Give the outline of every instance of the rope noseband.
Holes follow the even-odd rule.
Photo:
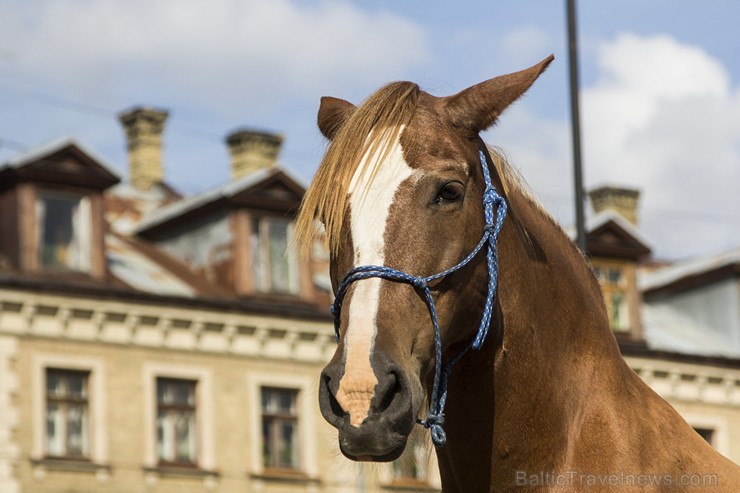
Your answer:
[[[452,267],[438,273],[426,277],[416,276],[389,267],[370,265],[356,267],[347,272],[338,287],[334,302],[330,307],[330,311],[334,318],[335,335],[338,343],[340,339],[340,317],[343,299],[347,289],[353,282],[376,277],[391,281],[410,284],[423,293],[432,320],[435,342],[436,363],[430,410],[425,420],[416,420],[420,424],[430,430],[434,445],[440,447],[446,444],[446,435],[443,428],[444,420],[444,411],[447,395],[447,381],[453,365],[471,348],[480,349],[488,332],[492,315],[498,276],[497,240],[507,212],[507,204],[503,197],[499,195],[492,184],[485,154],[482,145],[479,152],[485,187],[483,198],[485,225],[481,239],[474,249],[461,261]],[[447,362],[442,364],[442,355],[441,336],[435,303],[428,283],[442,278],[461,269],[471,261],[485,246],[489,277],[487,295],[481,320],[476,336],[463,350]]]

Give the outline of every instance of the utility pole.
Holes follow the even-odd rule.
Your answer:
[[[586,239],[584,209],[582,160],[581,151],[580,122],[579,97],[578,54],[575,0],[566,0],[567,12],[568,47],[569,61],[572,141],[574,172],[575,204],[576,242],[582,252],[586,254]]]

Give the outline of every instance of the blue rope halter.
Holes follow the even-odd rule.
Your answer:
[[[330,307],[330,312],[334,318],[335,335],[338,343],[340,339],[340,316],[343,299],[347,289],[353,282],[376,277],[391,281],[407,283],[424,293],[426,303],[431,316],[434,331],[436,362],[430,410],[425,420],[416,420],[420,424],[430,430],[433,443],[439,447],[446,444],[446,434],[443,428],[444,420],[444,411],[447,395],[447,381],[453,365],[471,348],[480,349],[488,332],[492,315],[498,275],[498,263],[496,242],[507,212],[507,204],[503,197],[499,195],[492,184],[485,154],[482,145],[479,152],[485,187],[483,198],[485,224],[482,237],[476,247],[461,261],[452,267],[438,273],[426,277],[416,276],[389,267],[370,265],[356,267],[347,272],[338,287],[334,302]],[[428,283],[442,278],[464,267],[482,250],[485,245],[489,278],[487,295],[479,328],[475,337],[461,352],[447,362],[443,364],[441,338],[436,306]],[[494,206],[497,210],[494,215]]]

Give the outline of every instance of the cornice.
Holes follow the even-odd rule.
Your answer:
[[[257,314],[243,314],[177,306],[169,307],[153,304],[101,300],[0,289],[0,334],[51,339],[69,340],[92,343],[135,346],[183,351],[246,356],[311,363],[323,363],[329,360],[336,346],[331,324],[309,319],[284,318]]]

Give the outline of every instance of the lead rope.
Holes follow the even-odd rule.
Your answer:
[[[343,298],[350,284],[356,281],[376,277],[391,281],[407,283],[422,291],[432,320],[435,342],[435,370],[430,409],[425,420],[416,420],[419,424],[430,430],[433,443],[438,447],[444,446],[446,442],[446,434],[444,430],[444,411],[447,395],[447,381],[453,365],[471,348],[480,349],[488,333],[492,316],[498,277],[498,260],[496,243],[507,212],[507,204],[503,197],[499,195],[492,184],[485,154],[482,145],[479,153],[485,187],[483,199],[485,224],[482,237],[474,249],[460,262],[447,270],[426,277],[416,276],[389,267],[369,265],[356,267],[347,272],[338,287],[334,302],[329,309],[334,318],[334,326],[337,343],[340,339],[340,317]],[[444,365],[442,362],[442,346],[436,306],[428,283],[442,278],[464,267],[486,246],[486,253],[489,279],[486,299],[480,325],[474,339]]]

